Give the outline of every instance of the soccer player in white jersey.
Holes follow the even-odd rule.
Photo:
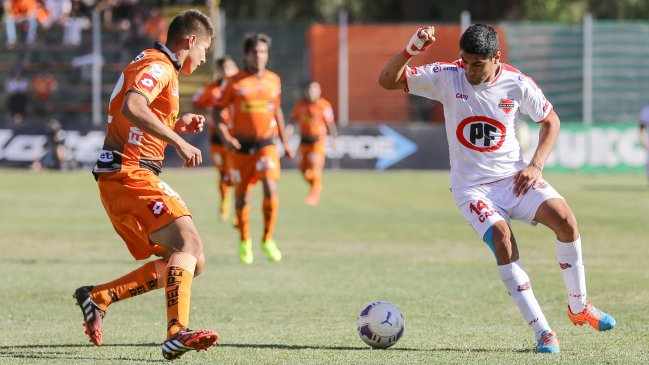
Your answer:
[[[647,152],[646,163],[646,171],[648,182],[649,180],[649,104],[642,109],[639,118],[639,128],[640,140],[642,145]]]
[[[464,32],[460,40],[460,59],[452,63],[433,63],[418,67],[408,67],[409,60],[435,42],[434,27],[428,27],[417,30],[404,50],[392,58],[385,66],[379,78],[380,86],[390,90],[403,89],[409,93],[440,101],[444,106],[445,123],[450,154],[452,195],[467,221],[495,254],[500,276],[507,290],[535,334],[538,352],[556,353],[560,351],[556,334],[550,327],[533,293],[530,280],[519,258],[517,243],[509,224],[512,219],[525,221],[530,224],[542,223],[554,231],[556,238],[556,252],[568,293],[568,317],[574,325],[589,324],[598,331],[605,331],[614,327],[616,323],[613,317],[595,308],[587,298],[580,236],[575,216],[562,196],[542,178],[542,170],[559,132],[560,120],[537,84],[514,68],[502,62],[496,30],[490,26],[476,23]],[[530,162],[523,161],[521,149],[514,132],[515,117],[519,113],[526,114],[540,126],[539,143]]]

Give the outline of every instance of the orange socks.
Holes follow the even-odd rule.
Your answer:
[[[236,210],[236,214],[238,221],[238,226],[240,233],[240,240],[246,240],[250,239],[249,218],[250,209],[250,205],[246,205],[241,209],[237,207]]]
[[[263,199],[263,208],[264,228],[264,232],[262,240],[265,241],[272,238],[274,231],[277,215],[279,202],[279,198],[276,196],[269,199]]]
[[[193,255],[182,252],[175,252],[170,258],[166,268],[165,285],[165,294],[167,311],[168,331],[168,340],[181,329],[187,328],[189,324],[190,292],[197,260]]]
[[[115,302],[126,299],[163,287],[165,271],[167,265],[163,259],[159,259],[145,264],[139,268],[117,279],[107,283],[95,286],[92,291],[91,298],[102,310],[106,310],[108,306]]]

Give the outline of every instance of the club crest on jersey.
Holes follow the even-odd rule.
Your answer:
[[[509,114],[509,113],[514,107],[514,101],[511,99],[501,99],[498,105],[498,108],[502,109],[505,113],[505,114]]]
[[[456,137],[461,144],[470,149],[480,152],[489,152],[498,150],[504,143],[506,136],[506,127],[500,122],[494,119],[484,116],[473,116],[463,119],[458,125],[456,132]]]

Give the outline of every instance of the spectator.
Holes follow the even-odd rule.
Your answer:
[[[167,24],[166,20],[162,16],[161,9],[158,7],[154,7],[150,9],[149,15],[146,20],[144,26],[146,34],[150,41],[155,42],[166,43],[167,31]]]
[[[33,171],[39,171],[44,168],[60,170],[69,168],[67,153],[65,146],[65,139],[66,135],[59,121],[55,119],[51,119],[46,126],[47,138],[44,155],[39,159],[33,162],[32,167]]]
[[[90,19],[90,9],[82,0],[72,0],[70,15],[66,20],[64,26],[63,45],[80,46],[82,39],[82,31],[90,28],[91,24]]]
[[[27,29],[26,43],[29,45],[33,44],[35,40],[38,25],[37,18],[37,4],[36,0],[3,0],[3,5],[5,13],[5,21],[8,46],[13,47],[17,41],[17,32],[16,26],[26,23]]]
[[[15,66],[13,76],[6,79],[4,85],[4,89],[6,97],[7,108],[12,119],[15,124],[20,124],[27,112],[29,85],[29,80],[22,75],[22,66]]]
[[[43,0],[45,8],[48,14],[48,18],[42,25],[43,29],[48,29],[54,26],[62,26],[66,23],[72,9],[72,5],[71,0]]]
[[[31,81],[32,93],[35,102],[34,105],[34,112],[39,116],[43,116],[52,112],[52,97],[58,88],[58,83],[55,77],[50,71],[50,67],[48,63],[42,63],[39,72],[33,76]]]

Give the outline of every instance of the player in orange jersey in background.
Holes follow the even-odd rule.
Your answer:
[[[261,32],[246,36],[244,43],[244,54],[245,68],[227,81],[221,100],[213,110],[213,115],[226,146],[232,150],[230,175],[235,186],[235,206],[240,234],[239,257],[243,263],[249,264],[253,263],[252,243],[249,227],[249,211],[250,187],[258,181],[262,181],[263,191],[263,202],[264,232],[262,239],[262,249],[270,261],[276,262],[281,260],[282,255],[273,237],[279,202],[277,191],[277,182],[280,177],[280,155],[273,141],[277,132],[287,157],[292,158],[293,154],[288,144],[284,127],[284,118],[280,103],[281,97],[281,82],[279,76],[266,68],[271,44],[271,38]],[[221,112],[224,108],[229,108],[232,113],[230,121],[223,120]]]
[[[228,174],[229,168],[229,161],[228,150],[223,144],[220,135],[217,130],[214,120],[210,115],[212,108],[223,95],[222,88],[226,78],[233,76],[239,72],[238,67],[233,59],[229,56],[225,56],[215,61],[215,76],[214,80],[207,83],[196,92],[192,99],[193,106],[199,111],[208,113],[207,121],[208,127],[208,137],[210,141],[210,149],[212,162],[219,174],[219,178],[218,187],[220,195],[219,212],[220,219],[224,221],[228,219],[230,205],[227,193],[227,188],[232,185]],[[225,121],[229,121],[229,110],[223,109],[221,112],[221,116]]]
[[[204,269],[203,244],[187,207],[177,192],[157,176],[161,171],[165,147],[170,143],[184,162],[185,167],[198,166],[202,161],[201,151],[181,138],[178,133],[194,134],[202,131],[205,117],[189,113],[179,117],[178,72],[189,75],[205,61],[214,31],[209,17],[194,9],[179,13],[170,24],[166,44],[155,43],[153,48],[144,50],[123,71],[110,98],[106,136],[103,147],[93,171],[97,181],[102,203],[117,233],[122,237],[135,260],[146,259],[153,255],[160,257],[121,277],[105,284],[77,288],[74,295],[84,315],[84,325],[91,342],[98,346],[102,344],[102,327],[106,309],[110,305],[150,291],[164,287],[167,316],[167,337],[161,346],[164,359],[172,360],[191,350],[205,350],[216,344],[219,335],[209,330],[189,330],[190,291],[193,279]]]
[[[319,201],[322,185],[322,173],[325,166],[327,133],[332,136],[332,148],[335,148],[337,134],[332,107],[328,101],[321,97],[321,88],[319,82],[311,81],[305,86],[303,98],[296,103],[291,114],[291,119],[299,123],[300,139],[299,153],[300,157],[299,167],[305,179],[310,185],[310,192],[305,201],[307,205],[316,205]]]

